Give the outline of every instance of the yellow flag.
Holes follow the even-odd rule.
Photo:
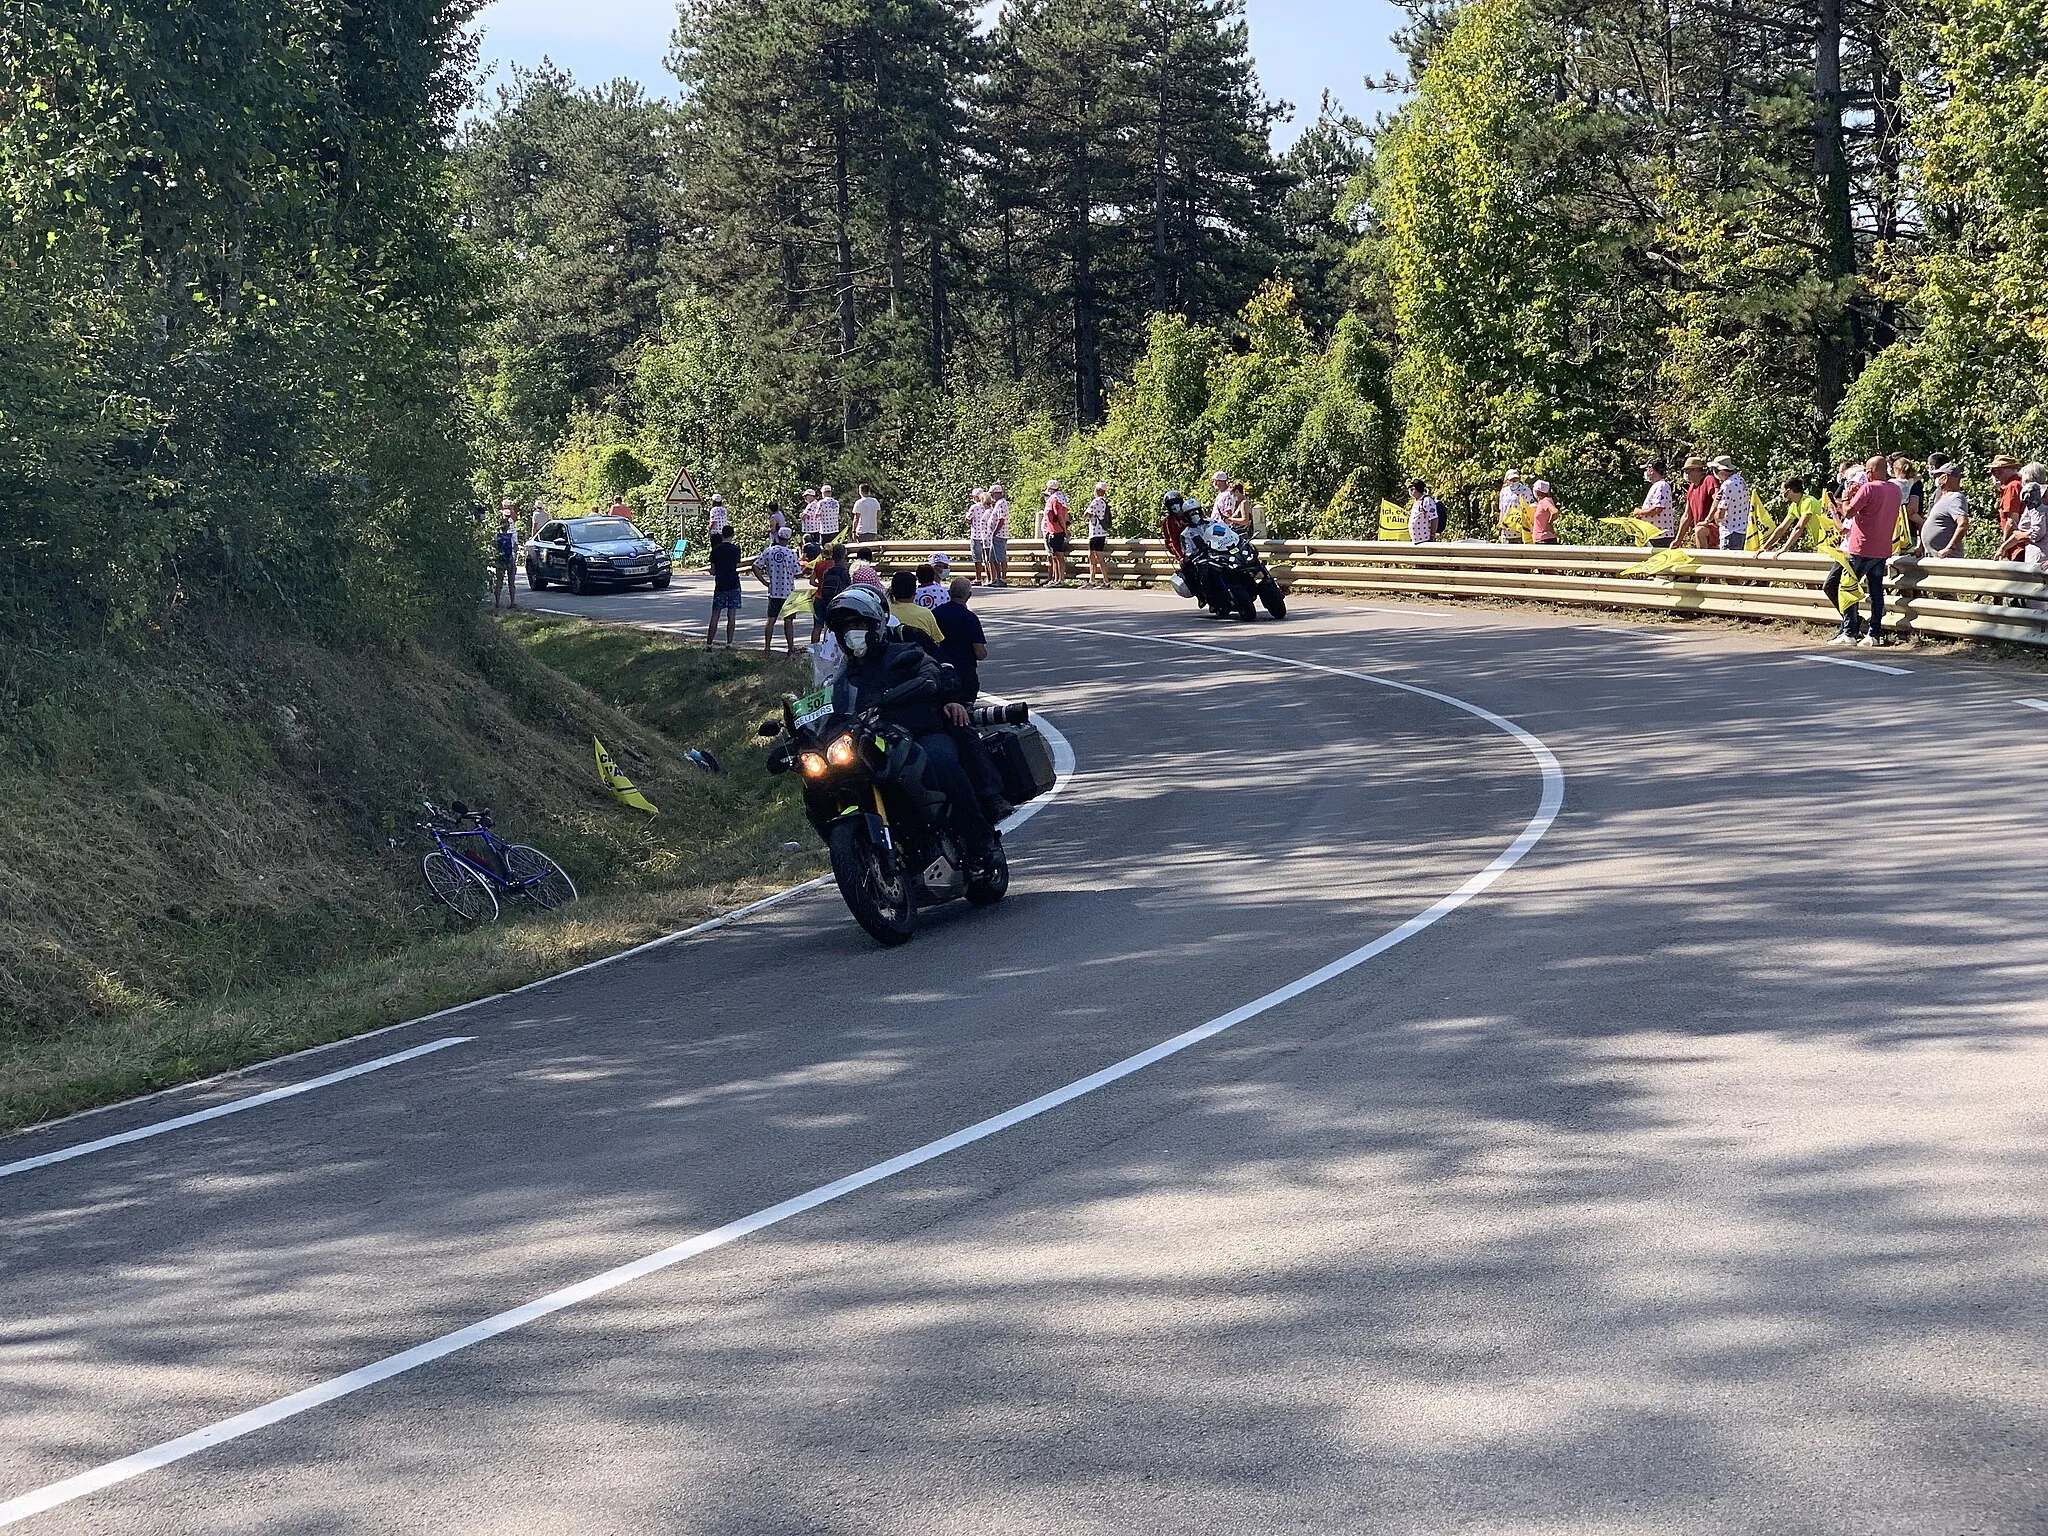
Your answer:
[[[1744,546],[1745,550],[1751,552],[1759,551],[1777,532],[1778,524],[1770,515],[1758,493],[1751,488],[1751,514]]]
[[[1846,555],[1838,545],[1826,544],[1819,551],[1836,562],[1842,571],[1836,598],[1838,610],[1846,615],[1862,601],[1866,594],[1865,583],[1855,572]]]
[[[1662,536],[1666,531],[1646,519],[1630,516],[1601,518],[1600,525],[1615,528],[1640,546],[1647,547],[1651,539]]]
[[[1514,507],[1501,514],[1501,523],[1506,529],[1519,535],[1521,543],[1529,543],[1533,541],[1533,516],[1531,508],[1526,504],[1518,502]]]
[[[1383,499],[1380,507],[1378,529],[1378,539],[1382,541],[1409,541],[1410,536],[1407,510]]]
[[[1622,570],[1618,574],[1625,576],[1662,576],[1672,578],[1697,574],[1700,565],[1691,551],[1675,547],[1667,547],[1652,554],[1646,559]]]
[[[657,808],[636,789],[630,779],[620,771],[600,740],[593,737],[596,765],[600,780],[620,804],[650,815],[658,814]]]
[[[1911,553],[1915,546],[1910,523],[1903,506],[1897,515],[1892,551],[1895,555]]]

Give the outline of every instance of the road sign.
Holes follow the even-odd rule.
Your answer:
[[[703,501],[687,469],[679,467],[666,495],[666,503],[672,507],[691,507],[701,505]]]

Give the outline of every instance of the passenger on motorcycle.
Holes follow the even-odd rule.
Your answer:
[[[974,782],[999,782],[973,734],[966,705],[946,695],[955,691],[951,670],[911,642],[887,637],[888,615],[880,597],[864,586],[849,588],[832,601],[825,621],[846,654],[846,668],[834,686],[834,710],[848,715],[878,705],[884,721],[912,733],[925,756],[925,783],[944,794],[973,873],[988,863],[995,833]],[[914,683],[889,704],[880,702],[895,689]]]

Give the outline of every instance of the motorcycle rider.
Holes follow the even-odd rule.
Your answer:
[[[869,587],[857,586],[838,594],[827,609],[826,622],[846,654],[846,666],[834,688],[834,710],[848,714],[879,705],[882,719],[911,733],[925,754],[924,782],[946,796],[973,875],[988,868],[996,836],[974,781],[988,782],[996,776],[969,727],[970,717],[963,702],[946,696],[955,690],[951,671],[912,642],[888,637],[889,618],[883,602]],[[906,684],[916,684],[887,704],[880,703],[886,695]],[[971,754],[981,759],[972,778],[965,757]],[[966,740],[974,745],[963,754]]]
[[[1206,526],[1208,520],[1199,503],[1170,490],[1162,499],[1161,537],[1170,551],[1179,557],[1179,574],[1188,591],[1199,603],[1208,604],[1210,596],[1209,577],[1194,559],[1193,536]]]

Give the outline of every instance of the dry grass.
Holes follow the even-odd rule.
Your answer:
[[[259,635],[132,659],[74,658],[51,664],[0,718],[0,785],[13,811],[0,834],[0,1127],[16,1126],[413,1017],[624,948],[816,871],[822,861],[789,785],[762,775],[751,729],[781,691],[808,678],[783,660],[692,650],[661,635],[531,619],[396,653],[339,654]],[[429,899],[417,873],[425,842],[410,828],[419,799],[493,804],[503,833],[550,850],[576,877],[587,898],[559,915],[509,911],[501,924],[469,931]],[[596,733],[664,812],[651,821],[616,806],[597,784],[589,746]],[[710,749],[731,771],[713,777],[684,760],[689,746]]]

